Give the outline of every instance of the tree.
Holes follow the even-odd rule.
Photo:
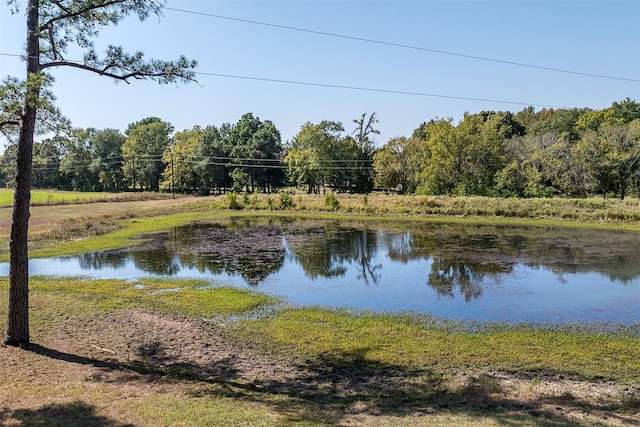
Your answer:
[[[576,151],[585,164],[585,168],[594,182],[597,189],[605,196],[615,182],[621,201],[625,198],[631,177],[640,165],[640,118],[628,124],[602,126],[596,131],[587,131],[576,147]]]
[[[122,147],[124,162],[123,167],[125,178],[131,182],[135,192],[137,183],[143,190],[159,191],[162,174],[165,168],[163,161],[163,153],[170,143],[170,136],[174,128],[170,123],[164,122],[158,118],[152,117],[130,125],[126,131],[127,137]]]
[[[478,114],[484,123],[490,123],[502,138],[506,139],[510,139],[517,136],[522,136],[525,134],[526,130],[525,126],[518,121],[511,112],[482,111]]]
[[[377,184],[384,188],[392,190],[398,189],[402,193],[407,193],[409,186],[408,184],[410,179],[408,162],[409,158],[411,145],[415,143],[413,139],[408,139],[404,137],[390,139],[380,150],[373,155],[376,180]]]
[[[26,95],[26,81],[22,81],[14,77],[9,76],[5,78],[0,86],[0,133],[10,141],[14,141],[18,135],[22,118],[24,103]],[[43,88],[40,93],[40,98],[36,100],[37,113],[37,118],[34,131],[35,134],[45,134],[49,133],[58,134],[66,133],[70,128],[70,123],[68,119],[62,115],[60,111],[54,104],[55,98],[52,92]],[[46,79],[43,84],[47,85],[50,81],[47,75],[42,77]]]
[[[609,125],[622,125],[633,121],[640,118],[640,104],[629,98],[627,98],[620,102],[614,102],[611,107],[604,112],[604,124]]]
[[[489,195],[494,191],[495,177],[498,171],[504,167],[504,139],[509,135],[516,135],[520,132],[524,133],[523,129],[519,129],[518,123],[512,120],[510,113],[496,114],[484,118],[482,114],[465,115],[464,119],[456,129],[460,141],[467,149],[462,176],[463,180],[461,183],[464,187],[464,194],[472,194]]]
[[[243,186],[249,191],[253,192],[256,186],[262,187],[264,192],[268,191],[271,186],[280,184],[284,178],[277,168],[283,150],[280,133],[271,121],[262,121],[251,113],[247,113],[241,117],[237,124],[232,127],[228,136],[228,142],[230,149],[229,155],[232,159],[229,165],[231,169],[230,173],[234,182],[234,188],[241,190]]]
[[[119,130],[113,129],[106,129],[92,132],[89,142],[89,147],[92,154],[92,162],[90,166],[91,172],[96,175],[101,187],[100,190],[105,191],[117,192],[122,191],[124,184],[122,153],[122,147],[125,141],[125,137]]]
[[[354,119],[353,122],[357,124],[357,126],[354,131],[355,138],[358,143],[363,151],[372,151],[373,142],[370,137],[371,134],[380,134],[380,131],[374,128],[374,125],[379,122],[374,111],[367,120],[366,114],[368,113],[364,112],[359,119]]]
[[[64,185],[63,178],[60,173],[60,164],[63,153],[62,141],[66,138],[53,137],[55,138],[48,138],[39,143],[34,142],[33,151],[33,162],[34,170],[32,184],[33,188],[60,188]]]
[[[342,123],[325,120],[318,124],[308,122],[301,126],[300,130],[293,140],[284,161],[289,167],[288,171],[290,180],[300,185],[306,182],[309,193],[318,190],[320,185],[330,184],[336,186],[342,180],[340,175],[345,173],[345,157],[342,144],[343,139],[341,134],[344,130]]]
[[[584,131],[589,130],[596,131],[602,126],[624,125],[640,118],[640,104],[628,98],[620,102],[613,102],[610,108],[595,111],[588,109],[583,112],[578,118],[576,125],[579,130]]]
[[[536,135],[554,132],[568,136],[570,141],[576,141],[579,139],[578,126],[578,118],[588,110],[586,109],[580,109],[574,108],[572,109],[560,109],[556,110],[550,109],[544,109],[537,113],[539,120],[531,124],[527,129],[527,134],[536,134]]]
[[[463,173],[464,162],[467,155],[467,146],[459,140],[456,134],[456,130],[451,120],[440,119],[440,120],[430,122],[426,131],[427,139],[431,156],[429,162],[426,166],[423,173],[424,177],[424,185],[426,192],[438,194],[452,194],[455,188],[460,181]]]
[[[355,136],[356,147],[355,158],[357,161],[354,165],[353,176],[354,174],[354,191],[362,193],[369,193],[373,188],[374,171],[373,164],[374,144],[371,138],[371,134],[380,134],[380,131],[373,127],[378,121],[375,112],[370,114],[368,118],[366,113],[363,113],[360,118],[352,120],[357,126],[352,134]]]
[[[226,149],[227,145],[225,139],[229,133],[231,128],[231,124],[225,123],[219,129],[214,126],[208,126],[204,129],[202,137],[202,142],[198,147],[197,155],[199,159],[196,166],[197,172],[201,180],[201,186],[198,191],[204,195],[208,195],[213,188],[220,194],[221,189],[230,187],[232,184],[228,171],[226,158],[229,154]]]
[[[308,194],[314,193],[321,180],[321,175],[319,159],[316,150],[308,148],[297,148],[289,150],[284,159],[284,163],[288,165],[288,171],[289,179],[297,186],[306,186]]]
[[[189,192],[195,192],[199,185],[200,179],[198,173],[197,162],[195,161],[199,147],[202,143],[204,132],[199,126],[195,126],[190,130],[185,130],[175,134],[170,144],[166,146],[162,157],[163,161],[166,166],[163,173],[164,185],[172,190],[184,193]]]
[[[64,149],[64,156],[60,162],[60,172],[65,178],[65,189],[69,190],[84,191],[94,191],[99,187],[98,175],[91,172],[91,165],[94,159],[90,146],[90,139],[96,131],[91,128],[89,129],[75,129],[69,138],[65,138]]]
[[[9,145],[5,148],[4,152],[0,157],[0,185],[7,188],[15,186],[14,185],[16,162],[17,144],[14,143]]]
[[[578,194],[581,190],[579,168],[576,168],[568,136],[555,132],[549,132],[543,134],[527,135],[506,140],[504,146],[504,166],[496,173],[495,184],[497,193],[503,196],[536,197],[548,197],[565,191],[569,194]]]
[[[425,127],[426,143],[428,147],[429,160],[420,177],[421,181],[421,190],[427,193],[442,194],[475,194],[488,195],[494,191],[495,178],[497,173],[504,165],[504,136],[500,133],[507,133],[514,132],[510,125],[504,125],[505,121],[503,116],[494,113],[490,115],[482,114],[473,115],[466,113],[462,122],[455,126],[451,119],[432,121]]]
[[[254,148],[258,153],[258,159],[255,166],[252,171],[253,179],[262,189],[264,193],[270,192],[274,189],[284,185],[286,181],[285,176],[280,164],[283,154],[284,149],[281,140],[281,135],[273,123],[267,119],[261,125],[253,137],[253,144]]]
[[[588,130],[578,142],[574,149],[574,155],[583,163],[585,171],[588,177],[588,184],[592,189],[606,197],[607,192],[610,191],[614,177],[613,166],[608,158],[611,151],[610,141],[599,132],[592,130]]]
[[[26,43],[26,86],[17,124],[19,128],[17,159],[17,168],[10,241],[10,279],[7,329],[4,342],[16,346],[27,346],[30,341],[28,319],[28,287],[29,277],[27,240],[28,234],[30,191],[32,176],[32,150],[38,111],[41,107],[41,101],[51,80],[46,73],[47,69],[58,67],[74,67],[122,81],[137,79],[151,79],[161,83],[194,80],[196,62],[182,57],[178,61],[144,60],[143,53],[127,54],[122,47],[109,46],[104,57],[100,59],[94,48],[92,39],[99,34],[100,29],[110,24],[117,24],[128,15],[135,13],[142,21],[151,14],[160,15],[162,4],[154,0],[28,0],[26,7],[27,38]],[[85,53],[82,63],[68,60],[64,57],[70,44],[77,44]],[[8,0],[16,14],[20,8],[18,0]]]

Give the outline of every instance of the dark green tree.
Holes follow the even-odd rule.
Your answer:
[[[9,188],[14,186],[15,174],[16,168],[16,164],[17,144],[14,143],[7,146],[4,151],[2,155],[0,155],[0,184],[2,187]]]
[[[226,142],[230,148],[229,153],[231,160],[229,165],[230,169],[229,173],[233,180],[235,189],[240,191],[243,187],[248,191],[253,192],[256,188],[262,188],[263,192],[268,192],[273,187],[278,187],[283,183],[284,177],[280,167],[280,161],[283,151],[280,133],[271,121],[262,121],[248,112],[231,128]]]
[[[212,191],[216,191],[219,195],[223,189],[230,188],[232,184],[227,165],[229,154],[227,150],[228,146],[225,141],[225,136],[229,134],[231,125],[227,123],[222,125],[219,130],[216,126],[207,126],[203,131],[201,143],[198,148],[196,169],[201,180],[199,190],[200,194],[207,195]]]
[[[122,149],[125,141],[125,137],[119,130],[106,128],[106,129],[92,132],[89,141],[89,148],[92,155],[92,161],[90,165],[90,172],[96,176],[99,183],[99,191],[119,192],[123,190],[124,184]]]
[[[90,144],[90,140],[97,130],[91,128],[89,129],[75,129],[69,137],[64,139],[64,156],[60,163],[60,173],[64,177],[65,189],[69,190],[86,191],[96,191],[100,185],[98,178],[98,174],[92,173],[91,166],[94,160]]]
[[[60,165],[64,150],[62,143],[67,137],[55,137],[46,139],[41,142],[34,142],[33,149],[33,177],[32,186],[35,188],[63,188],[65,184],[64,178],[60,172]]]
[[[152,191],[159,191],[163,172],[165,168],[163,160],[163,153],[170,143],[170,135],[173,131],[172,125],[157,118],[149,118],[128,126],[126,142],[122,145],[122,153],[124,160],[123,169],[125,177],[135,191],[137,185],[143,190]]]

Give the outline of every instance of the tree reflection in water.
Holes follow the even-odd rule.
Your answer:
[[[447,296],[454,297],[454,290],[457,286],[468,302],[472,298],[478,298],[482,293],[482,289],[480,285],[484,277],[484,273],[478,271],[474,271],[472,267],[463,263],[458,260],[437,258],[433,260],[427,282],[429,286],[435,289],[438,294]]]
[[[314,279],[321,277],[330,278],[344,275],[350,265],[357,267],[359,271],[358,278],[367,284],[371,282],[376,283],[379,277],[378,270],[382,268],[382,263],[373,264],[378,250],[377,233],[368,229],[362,229],[350,227],[342,227],[336,221],[328,222],[323,226],[306,228],[301,230],[295,228],[289,229],[286,244],[288,255],[290,260],[302,266],[307,277]]]
[[[215,274],[239,274],[249,285],[257,285],[271,274],[280,270],[283,266],[285,253],[282,243],[282,234],[279,228],[271,225],[261,225],[250,222],[242,224],[233,221],[229,226],[206,224],[194,224],[189,226],[176,228],[173,233],[176,237],[175,256],[179,258],[182,265],[192,268],[197,268],[200,272],[208,271]]]
[[[424,279],[410,277],[425,282],[440,295],[452,297],[458,292],[468,301],[480,297],[488,280],[498,284],[504,275],[513,272],[516,265],[524,265],[533,268],[546,267],[561,279],[566,273],[598,272],[609,276],[612,281],[630,282],[640,275],[640,241],[637,234],[599,230],[595,239],[593,230],[544,227],[521,227],[490,225],[397,221],[362,222],[343,220],[274,219],[248,219],[244,218],[205,224],[192,224],[148,237],[142,245],[124,250],[83,254],[80,258],[81,265],[94,269],[108,266],[118,268],[131,259],[140,270],[169,277],[183,268],[218,274],[240,275],[248,284],[256,285],[283,268],[286,262],[299,265],[309,279],[329,279],[344,276],[351,270],[356,280],[366,284],[378,284],[384,270],[387,283],[396,280],[393,276],[405,264],[413,261],[428,260],[429,268]]]
[[[129,260],[133,261],[137,268],[146,272],[162,276],[173,276],[180,270],[181,266],[180,262],[174,257],[170,250],[158,250],[159,245],[163,246],[167,240],[168,233],[159,233],[147,238],[145,245],[140,245],[133,249],[129,249],[83,253],[78,256],[80,265],[83,269],[98,270],[109,267],[115,269],[124,268]]]
[[[637,306],[640,287],[640,232],[561,227],[510,226],[492,224],[446,223],[427,221],[383,221],[348,219],[330,220],[303,218],[242,218],[220,219],[217,223],[192,224],[146,237],[137,246],[119,250],[89,253],[74,257],[32,260],[38,263],[31,271],[36,274],[87,275],[97,278],[124,278],[132,280],[149,275],[204,279],[238,286],[261,285],[261,291],[287,298],[297,304],[399,312],[406,310],[446,317],[487,321],[575,322],[592,321],[638,322]]]

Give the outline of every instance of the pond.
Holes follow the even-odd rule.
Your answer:
[[[289,303],[388,312],[413,312],[466,321],[519,323],[524,322],[561,324],[580,323],[640,324],[640,232],[554,227],[489,225],[409,221],[328,220],[293,218],[258,218],[238,217],[214,223],[195,223],[145,237],[138,245],[121,250],[96,252],[67,257],[30,260],[31,275],[81,275],[96,278],[118,278],[132,280],[143,277],[203,278],[218,283],[255,288],[266,293],[285,297]],[[8,275],[8,265],[1,264],[0,274]]]

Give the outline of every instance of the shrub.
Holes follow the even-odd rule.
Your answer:
[[[331,192],[325,195],[324,202],[326,207],[333,211],[335,211],[339,209],[340,208],[340,204],[335,193]]]
[[[231,192],[226,194],[226,196],[228,203],[228,207],[229,209],[238,210],[242,209],[242,205],[238,202],[237,198],[237,194],[235,192]]]
[[[279,203],[280,209],[287,210],[285,209],[290,209],[294,207],[294,203],[292,198],[291,195],[285,192],[283,192],[279,194]]]

